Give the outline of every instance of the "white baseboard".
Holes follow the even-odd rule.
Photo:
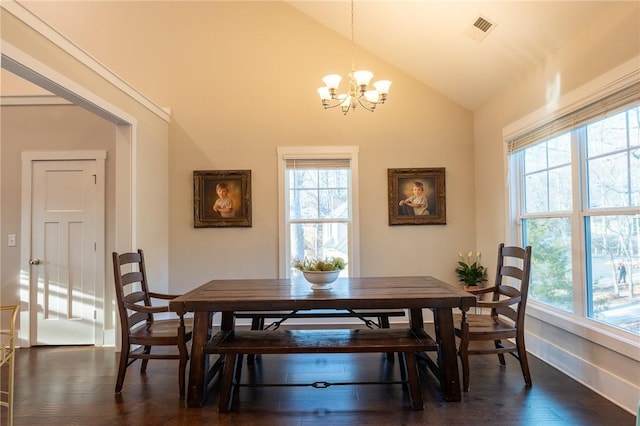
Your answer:
[[[537,335],[526,333],[526,350],[562,372],[630,413],[635,414],[640,396],[640,387],[622,378],[615,375],[599,366],[568,351]]]

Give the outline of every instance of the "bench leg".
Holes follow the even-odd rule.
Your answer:
[[[236,393],[240,390],[238,384],[240,383],[241,379],[242,370],[243,366],[242,361],[243,363],[243,354],[237,354],[236,357],[236,366],[234,376],[234,385],[232,391]]]
[[[234,381],[236,378],[237,367],[239,355],[233,354],[227,354],[225,357],[223,374],[221,390],[220,391],[218,412],[229,412],[233,401],[234,385]]]
[[[380,327],[381,328],[386,329],[390,328],[390,324],[388,315],[378,316],[378,320]],[[393,361],[394,359],[394,353],[392,352],[387,352],[387,360],[389,361]]]
[[[264,318],[259,316],[253,316],[251,322],[251,330],[254,331],[263,330],[264,328]],[[248,354],[247,357],[247,363],[252,364],[255,360],[256,354]]]
[[[411,404],[411,407],[415,410],[423,410],[423,403],[417,366],[416,356],[414,352],[405,352],[401,354],[405,360],[408,379],[409,392]]]
[[[399,352],[398,355],[398,362],[401,378],[403,385],[402,385],[404,389],[407,389],[406,380],[407,382],[407,377],[406,360],[405,356],[403,352]]]

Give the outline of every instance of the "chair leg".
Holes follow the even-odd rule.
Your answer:
[[[178,329],[178,340],[177,344],[179,352],[180,357],[179,362],[179,394],[181,399],[184,399],[185,395],[185,378],[186,368],[189,358],[189,353],[187,348],[186,333],[185,326],[182,320]]]
[[[185,383],[186,367],[189,359],[188,355],[181,350],[179,364],[179,394],[181,399],[184,399],[185,395]]]
[[[469,356],[468,351],[469,341],[465,339],[461,339],[459,350],[459,354],[461,361],[462,366],[463,386],[463,391],[468,392],[469,390],[469,380],[470,376],[469,369]]]
[[[528,387],[532,387],[532,381],[529,369],[527,356],[524,341],[522,341],[517,343],[518,353],[518,357],[523,375],[525,383]]]
[[[504,354],[500,353],[497,353],[498,356],[500,364],[504,366],[506,363],[505,359]],[[500,348],[503,346],[501,342],[501,340],[495,340],[494,343],[496,348]]]
[[[118,370],[116,384],[115,389],[115,393],[117,394],[121,393],[122,388],[126,373],[126,370],[128,366],[128,361],[130,348],[128,344],[124,345],[123,343],[121,350]]]
[[[140,371],[141,373],[145,373],[147,368],[148,360],[149,359],[142,359],[141,367]],[[143,353],[148,354],[151,352],[151,346],[145,346],[143,352]]]

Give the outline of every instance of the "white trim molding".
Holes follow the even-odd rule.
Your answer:
[[[73,105],[72,102],[55,95],[22,95],[18,96],[0,96],[0,106],[40,106],[63,105]]]

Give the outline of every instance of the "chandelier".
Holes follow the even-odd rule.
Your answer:
[[[363,70],[355,71],[355,52],[354,29],[354,0],[351,0],[351,30],[352,52],[352,60],[351,71],[348,75],[348,86],[347,93],[338,94],[338,88],[342,78],[340,75],[334,74],[327,75],[322,79],[325,85],[317,90],[320,96],[324,109],[339,107],[344,115],[359,105],[369,111],[373,112],[378,104],[382,104],[386,101],[391,81],[387,80],[381,80],[373,83],[373,89],[369,90],[369,84],[373,74],[371,71]]]

